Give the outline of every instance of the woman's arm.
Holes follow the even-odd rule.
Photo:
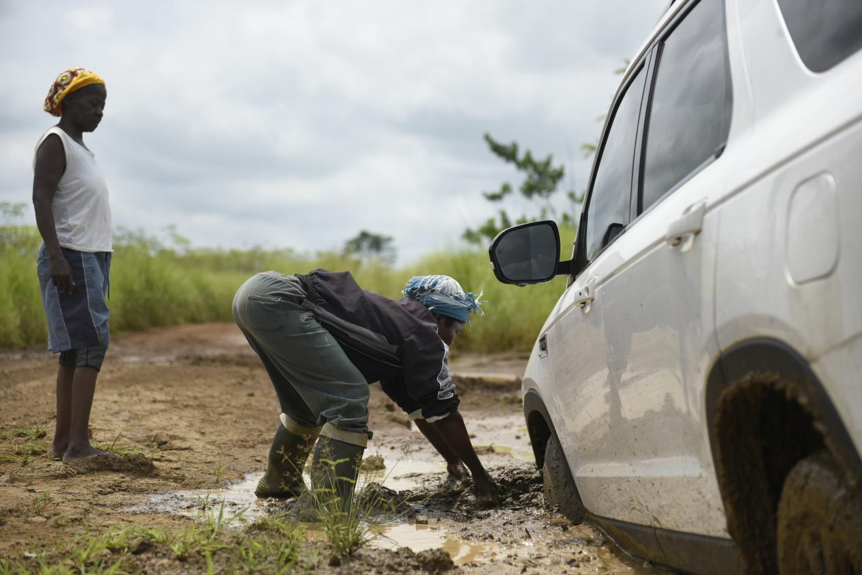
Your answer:
[[[470,476],[458,456],[442,435],[436,426],[423,419],[416,419],[414,422],[419,430],[447,462],[447,470],[449,474],[459,480],[465,479]]]
[[[445,417],[433,423],[447,443],[466,465],[473,476],[474,486],[477,495],[493,497],[496,495],[496,486],[490,476],[482,465],[472,445],[463,419],[460,413],[456,410]]]
[[[70,268],[64,257],[58,240],[52,208],[52,202],[60,180],[65,172],[66,162],[63,144],[57,134],[50,134],[37,150],[33,186],[33,200],[37,225],[49,255],[50,269],[53,283],[61,293],[72,293],[74,285]]]

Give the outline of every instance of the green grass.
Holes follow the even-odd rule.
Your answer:
[[[485,315],[474,319],[472,329],[465,328],[456,345],[456,350],[493,351],[530,350],[545,319],[565,287],[565,278],[559,278],[548,284],[523,288],[500,284],[493,276],[486,250],[462,247],[429,254],[413,264],[397,268],[377,261],[363,262],[351,257],[335,253],[320,253],[313,256],[302,255],[289,250],[262,250],[187,249],[181,242],[175,247],[165,246],[156,239],[139,234],[118,234],[112,262],[110,308],[112,334],[164,326],[231,320],[231,303],[236,290],[250,276],[260,271],[275,270],[287,273],[306,273],[318,267],[334,271],[349,270],[362,287],[395,299],[412,275],[445,274],[456,278],[466,290],[483,294]],[[0,341],[0,348],[11,348],[46,342],[47,335],[36,271],[36,256],[40,240],[35,228],[24,226],[0,226]],[[563,230],[564,246],[573,235],[573,230]]]
[[[300,498],[297,503],[301,509],[303,505],[309,505],[312,517],[314,516],[329,543],[331,554],[337,557],[347,557],[381,535],[375,528],[385,520],[390,521],[402,514],[384,495],[378,484],[370,481],[379,478],[380,472],[360,470],[359,476],[356,481],[336,475],[338,466],[347,460],[335,460],[323,458],[321,471],[312,470],[312,483],[322,486],[313,489]],[[345,505],[334,486],[338,484],[343,486],[345,482],[352,484],[355,490],[348,506]],[[315,481],[315,472],[325,476],[326,482],[322,477]]]
[[[50,491],[46,490],[39,495],[33,504],[33,510],[38,514],[42,512],[46,508],[52,507],[55,501]]]
[[[105,443],[96,441],[92,444],[96,449],[120,456],[126,456],[133,455],[144,452],[144,448],[140,446],[129,446],[117,443],[122,436],[121,434],[117,434],[110,443]],[[156,451],[158,449],[153,447],[152,451]]]
[[[11,429],[10,434],[14,437],[23,439],[26,442],[39,440],[45,438],[47,434],[45,425],[37,424],[29,426],[22,426]]]
[[[164,560],[175,561],[170,571],[221,573],[289,573],[300,559],[317,563],[317,550],[303,554],[305,528],[289,520],[283,515],[270,516],[253,524],[244,531],[226,531],[226,526],[240,516],[225,517],[223,504],[218,511],[210,510],[202,514],[202,521],[180,528],[170,529],[139,526],[111,527],[101,532],[81,534],[73,539],[6,555],[0,554],[0,575],[49,574],[111,574],[153,572],[153,563]]]
[[[30,457],[42,455],[48,452],[49,448],[49,444],[46,440],[46,425],[34,424],[35,425],[15,427],[9,430],[8,435],[0,445],[4,451],[0,455],[0,461],[7,462],[19,461],[26,463]],[[5,439],[11,440],[8,443]]]

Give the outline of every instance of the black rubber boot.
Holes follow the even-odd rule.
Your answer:
[[[313,491],[319,506],[324,506],[334,510],[345,512],[349,510],[357,479],[359,467],[364,451],[364,447],[351,444],[325,436],[321,436],[318,441],[314,452],[311,475]]]
[[[267,469],[257,486],[255,493],[258,497],[290,498],[299,496],[307,490],[302,476],[302,472],[317,437],[317,433],[306,435],[298,435],[288,430],[280,423],[269,452]]]

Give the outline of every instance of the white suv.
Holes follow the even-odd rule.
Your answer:
[[[490,246],[491,259],[500,282],[524,285],[567,274],[571,279],[536,341],[522,386],[525,414],[538,466],[543,467],[547,498],[573,519],[595,521],[633,554],[692,573],[862,573],[862,128],[862,0],[693,0],[673,2],[629,67],[609,109],[592,173],[572,261],[560,262],[559,232],[553,222],[537,222],[503,231]]]

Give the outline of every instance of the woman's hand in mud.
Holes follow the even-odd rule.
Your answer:
[[[450,463],[447,465],[448,479],[456,481],[463,481],[469,478],[470,475],[463,463],[459,461],[455,463]]]

